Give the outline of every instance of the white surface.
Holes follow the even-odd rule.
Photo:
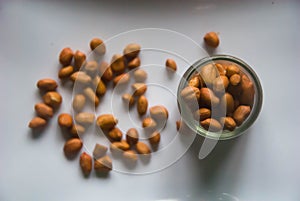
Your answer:
[[[210,200],[275,201],[280,200],[293,201],[300,200],[299,186],[300,182],[299,134],[300,122],[298,105],[300,101],[298,80],[300,57],[300,41],[298,32],[300,23],[299,1],[227,1],[171,1],[131,1],[124,3],[119,0],[78,3],[71,1],[63,2],[41,1],[9,1],[0,3],[0,62],[1,66],[0,83],[1,98],[0,135],[0,201],[21,200],[194,200]],[[208,158],[198,161],[199,139],[195,141],[190,149],[179,161],[168,168],[152,174],[136,176],[112,172],[108,178],[98,178],[93,175],[87,180],[82,177],[77,161],[67,161],[62,153],[63,139],[56,124],[56,117],[51,121],[49,129],[38,139],[33,139],[27,126],[28,121],[33,115],[33,104],[39,100],[39,95],[35,87],[36,81],[43,77],[56,77],[58,67],[57,58],[58,53],[65,45],[88,52],[88,42],[94,35],[106,39],[125,31],[146,27],[167,28],[186,35],[201,44],[203,33],[213,30],[220,32],[221,44],[216,53],[225,53],[240,57],[253,67],[261,79],[264,92],[264,104],[261,114],[253,127],[244,135],[232,141],[220,142]],[[60,89],[66,95],[69,91]],[[70,100],[65,96],[65,104]]]

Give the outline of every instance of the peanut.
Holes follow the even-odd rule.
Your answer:
[[[58,118],[58,124],[62,127],[68,128],[72,127],[73,123],[73,119],[71,115],[66,113],[63,113],[59,115]]]
[[[106,92],[106,86],[102,80],[100,78],[96,89],[96,94],[99,96],[103,96]]]
[[[201,126],[205,128],[207,130],[213,132],[217,132],[221,130],[222,128],[221,124],[215,119],[211,118],[208,118],[200,122]]]
[[[98,85],[101,80],[101,78],[97,75],[95,76],[94,77],[92,80],[93,87],[97,88]]]
[[[142,96],[139,97],[137,101],[137,110],[139,114],[139,115],[143,115],[146,114],[148,106],[148,101],[146,97],[142,95]]]
[[[137,130],[135,128],[131,128],[127,131],[126,136],[126,140],[129,145],[133,145],[137,143],[139,139],[139,135]]]
[[[216,32],[210,32],[206,33],[203,39],[204,39],[204,41],[206,44],[207,45],[213,48],[217,48],[220,42],[218,35]]]
[[[134,105],[135,101],[134,97],[131,95],[127,93],[122,95],[122,99],[125,104],[130,107]]]
[[[153,132],[149,138],[149,141],[152,146],[157,146],[159,144],[161,136],[159,132],[155,131],[156,132]]]
[[[136,82],[144,82],[147,78],[147,74],[144,70],[140,69],[138,69],[134,71],[134,78]]]
[[[47,105],[43,103],[39,103],[35,105],[35,110],[38,116],[39,116],[46,119],[51,118],[53,115],[53,109]]]
[[[100,70],[99,68],[101,78],[103,81],[108,82],[112,80],[113,78],[113,72],[111,68],[107,62],[102,62],[100,65]]]
[[[216,67],[218,71],[220,76],[226,75],[226,71],[225,67],[221,64],[217,63],[219,64],[215,64]]]
[[[224,117],[220,119],[221,124],[223,124],[225,128],[226,129],[230,131],[233,131],[236,127],[236,123],[233,118],[229,117]]]
[[[99,38],[93,38],[90,42],[90,46],[91,50],[98,54],[99,55],[104,55],[106,51],[106,47],[103,41]]]
[[[82,171],[85,176],[87,176],[91,173],[92,167],[92,157],[88,154],[85,152],[83,152],[80,157],[80,166]]]
[[[113,55],[110,66],[113,72],[117,74],[120,74],[124,72],[125,70],[125,64],[123,55],[118,54],[114,54],[116,55]]]
[[[136,147],[136,149],[139,154],[146,155],[151,153],[151,151],[149,147],[149,146],[142,142],[137,142]]]
[[[107,152],[108,148],[105,146],[97,143],[94,148],[93,153],[93,157],[95,158],[99,158],[104,156]]]
[[[245,120],[249,115],[251,111],[251,110],[250,106],[242,105],[241,105],[234,111],[233,116],[233,118],[238,126],[240,126]]]
[[[70,76],[70,79],[74,82],[78,82],[78,83],[87,85],[88,84],[92,81],[91,77],[84,72],[83,71],[79,71],[74,73]]]
[[[28,127],[32,128],[33,129],[40,128],[44,127],[47,123],[48,122],[44,119],[40,117],[34,117],[29,123]]]
[[[200,83],[199,76],[195,76],[193,77],[189,80],[188,84],[190,87],[194,87],[198,88],[200,85]]]
[[[84,64],[86,60],[86,55],[80,51],[78,50],[77,50],[74,55],[74,66],[76,69],[80,69]]]
[[[62,99],[61,95],[57,92],[55,92],[49,91],[51,92],[47,92],[43,97],[43,99],[44,103],[45,103],[50,106],[54,108],[58,108],[61,104],[62,103]]]
[[[201,96],[200,98],[200,102],[202,105],[211,107],[212,106],[217,106],[219,103],[220,102],[218,97],[213,93],[213,91],[208,88],[201,88],[200,91]]]
[[[63,66],[67,66],[70,65],[73,58],[73,50],[72,52],[71,48],[68,47],[63,49],[62,50],[60,53],[59,57],[59,61]]]
[[[85,128],[82,126],[78,124],[73,124],[71,128],[70,127],[70,132],[73,137],[77,137],[81,135],[85,132]]]
[[[125,151],[130,149],[130,145],[124,140],[123,140],[119,142],[115,142],[111,143],[110,147],[111,151],[121,151],[119,150]]]
[[[176,122],[176,130],[179,131],[182,126],[182,122],[183,121],[179,120],[177,121]]]
[[[128,73],[125,73],[121,74],[115,77],[113,81],[114,85],[114,86],[119,85],[123,85],[128,83],[130,79],[130,74]]]
[[[78,113],[75,117],[75,121],[80,124],[83,125],[89,125],[94,123],[95,117],[93,113],[83,112]]]
[[[110,157],[106,155],[106,156],[100,158],[94,161],[94,170],[98,172],[106,172],[104,173],[111,171],[112,169],[112,161]]]
[[[98,97],[96,95],[93,89],[89,87],[88,87],[83,90],[85,91],[83,91],[86,96],[90,101],[92,103],[97,107],[98,106],[100,101]]]
[[[229,84],[229,81],[227,77],[222,75],[223,76],[220,76],[216,78],[215,79],[213,82],[213,91],[217,93],[224,93],[227,88]]]
[[[88,61],[87,63],[86,61],[84,68],[87,73],[92,76],[95,75],[96,72],[98,68],[98,63],[95,61]]]
[[[253,84],[246,75],[243,75],[241,81],[241,85],[242,91],[240,95],[239,100],[240,104],[252,106],[254,102],[254,98],[255,92],[254,86]]]
[[[137,57],[140,52],[141,48],[141,46],[140,45],[135,43],[130,43],[132,44],[128,44],[124,49],[123,52],[124,56],[130,60]]]
[[[83,144],[81,140],[77,138],[73,138],[67,141],[66,142],[63,149],[66,156],[68,157],[72,157],[76,155],[77,155],[77,154],[80,150],[81,149]]]
[[[167,69],[172,71],[176,71],[177,70],[177,66],[176,62],[172,59],[167,59],[165,64]]]
[[[140,66],[141,63],[140,58],[137,57],[135,58],[129,62],[128,61],[127,67],[130,69],[134,69]]]
[[[185,101],[190,102],[197,102],[199,100],[200,96],[200,92],[199,88],[194,87],[190,86],[188,86],[184,88],[180,93],[181,96]]]
[[[151,118],[152,118],[158,121],[164,120],[168,119],[168,111],[164,106],[160,105],[155,105],[157,106],[150,107],[150,110],[149,108]]]
[[[128,151],[124,151],[123,156],[124,158],[130,161],[135,162],[137,161],[138,157],[137,158],[137,153],[135,151],[131,150],[126,150]]]
[[[211,110],[206,108],[201,108],[194,113],[194,118],[198,121],[202,121],[206,119],[211,117]]]
[[[69,66],[71,65],[64,67],[59,70],[58,76],[60,79],[64,79],[69,78],[74,71],[74,70],[73,66]]]
[[[238,85],[239,84],[241,80],[241,76],[238,74],[233,74],[230,78],[230,84],[234,86]]]
[[[85,96],[81,94],[76,94],[78,95],[74,95],[76,96],[74,97],[72,105],[73,105],[73,109],[77,112],[83,111],[82,110],[84,107],[86,100]]]
[[[233,64],[227,66],[226,76],[230,77],[235,74],[239,74],[240,72],[240,71],[239,67]]]
[[[143,95],[146,91],[147,89],[147,85],[143,83],[134,83],[133,85],[132,83],[132,88],[134,91],[133,95],[135,96],[139,96]]]
[[[42,79],[37,82],[37,86],[40,90],[47,91],[52,91],[56,90],[57,86],[58,86],[56,81],[52,79],[46,78],[44,79]]]
[[[97,124],[101,129],[108,130],[113,128],[118,122],[118,121],[113,115],[109,114],[104,114],[99,116],[98,116],[97,120]]]
[[[222,97],[220,102],[220,106],[222,111],[226,111],[226,114],[229,114],[233,112],[235,107],[234,106],[234,100],[231,94],[229,93],[225,93]]]
[[[142,127],[148,129],[155,129],[157,125],[157,123],[152,118],[148,117],[146,118],[144,118],[142,122]]]
[[[206,85],[210,85],[214,83],[213,82],[218,75],[218,70],[214,64],[208,64],[206,65],[200,69],[200,75]]]
[[[113,127],[113,129],[109,131],[108,136],[109,137],[111,141],[119,141],[121,140],[123,135],[121,130],[115,127],[114,129]]]

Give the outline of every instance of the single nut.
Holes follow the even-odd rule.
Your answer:
[[[95,117],[93,113],[83,112],[78,113],[75,117],[75,121],[80,124],[83,125],[89,125],[94,123]]]
[[[95,89],[98,85],[100,81],[102,81],[99,75],[97,75],[93,77],[92,82],[94,88],[95,86]]]
[[[213,93],[213,91],[208,88],[201,88],[200,91],[201,96],[200,99],[200,104],[203,105],[210,107],[215,106],[217,106],[219,103],[220,102],[218,97]]]
[[[230,84],[234,86],[238,85],[239,84],[241,80],[241,76],[238,74],[233,74],[230,78]]]
[[[82,94],[77,94],[76,96],[75,94],[73,101],[72,106],[73,104],[73,109],[77,112],[83,111],[82,110],[84,107],[86,100],[85,96]]]
[[[241,105],[234,111],[233,116],[233,118],[235,121],[238,127],[239,126],[245,121],[245,120],[249,115],[251,111],[251,110],[250,106],[242,105]]]
[[[255,91],[253,81],[252,83],[246,75],[243,75],[241,81],[241,93],[239,99],[240,104],[252,106],[254,102]]]
[[[95,75],[98,68],[98,63],[95,61],[88,61],[87,63],[86,61],[84,68],[87,73],[92,76]]]
[[[229,117],[224,117],[220,119],[221,124],[224,125],[224,128],[230,131],[233,131],[236,127],[236,123],[233,118]]]
[[[80,165],[82,172],[85,176],[87,176],[91,173],[92,167],[92,157],[88,154],[85,152],[83,152],[80,157]]]
[[[127,67],[130,69],[134,69],[140,66],[141,62],[139,57],[137,57],[135,58],[129,62],[128,61]]]
[[[68,157],[72,157],[76,155],[80,150],[81,149],[83,144],[81,140],[78,138],[73,138],[69,140],[65,143],[65,144],[63,149],[66,156]]]
[[[69,66],[64,67],[60,69],[58,73],[58,77],[61,79],[65,79],[70,77],[74,71],[74,70],[73,66],[69,65]]]
[[[200,69],[200,75],[206,85],[211,85],[215,79],[219,75],[217,67],[213,64],[208,64],[206,65]]]
[[[52,79],[46,78],[44,79],[42,79],[37,82],[37,86],[40,90],[47,91],[52,91],[56,90],[56,89],[58,85],[56,81]]]
[[[109,137],[111,141],[119,141],[121,140],[123,135],[121,130],[116,127],[114,128],[113,129],[109,131],[108,136]]]
[[[167,69],[172,71],[176,71],[177,70],[177,66],[176,62],[172,59],[167,59],[165,64]]]
[[[112,152],[115,151],[121,151],[119,150],[125,151],[130,149],[130,145],[125,141],[127,140],[122,140],[119,142],[115,142],[111,143],[110,148]]]
[[[140,52],[141,48],[141,46],[140,45],[135,43],[130,43],[132,44],[129,44],[124,48],[123,53],[125,57],[129,59],[129,60],[134,58],[137,57]]]
[[[122,99],[125,104],[130,107],[134,105],[135,101],[134,97],[131,95],[127,93],[122,95]]]
[[[180,120],[178,121],[176,121],[176,130],[179,131],[182,126],[183,122]]]
[[[216,32],[210,32],[206,33],[204,37],[204,41],[206,44],[207,45],[214,48],[218,47],[218,46],[220,42],[218,35]]]
[[[99,96],[103,96],[106,92],[106,86],[102,80],[100,79],[99,78],[98,84],[96,90],[96,94]]]
[[[83,90],[83,91],[86,96],[90,101],[92,103],[97,107],[98,106],[100,101],[98,97],[96,96],[95,92],[92,88],[88,87]]]
[[[202,121],[206,119],[211,117],[211,110],[206,108],[201,108],[197,110],[194,114],[194,118],[198,121]]]
[[[147,74],[144,70],[140,69],[138,69],[134,71],[134,78],[136,82],[144,82],[147,78]]]
[[[227,89],[227,92],[231,94],[234,98],[234,99],[238,99],[239,98],[242,91],[241,84],[235,86],[230,84]]]
[[[222,97],[220,101],[220,107],[222,108],[220,108],[222,111],[226,111],[226,114],[229,114],[233,112],[235,107],[234,106],[234,101],[233,96],[229,93],[225,93]]]
[[[70,127],[70,132],[73,137],[77,137],[83,134],[84,134],[85,130],[86,129],[82,126],[78,124],[73,124],[71,128]]]
[[[200,85],[200,83],[199,76],[195,76],[193,77],[189,80],[188,84],[190,87],[194,87],[198,88]]]
[[[105,114],[98,116],[97,121],[96,121],[98,126],[102,129],[107,130],[109,130],[115,127],[115,126],[118,122],[118,121],[113,115],[109,114]]]
[[[225,67],[221,64],[217,63],[219,64],[215,64],[216,67],[220,76],[226,75],[226,71]]]
[[[152,118],[148,117],[146,118],[144,118],[142,122],[142,127],[148,129],[155,129],[157,125],[157,123]]]
[[[115,77],[113,81],[114,85],[114,86],[119,85],[123,85],[128,83],[130,79],[130,77],[129,73],[125,73],[121,74]]]
[[[123,55],[118,54],[114,54],[116,55],[112,55],[114,56],[112,57],[110,66],[113,72],[117,74],[120,74],[124,72],[125,70],[125,64]]]
[[[38,116],[46,119],[51,118],[53,115],[53,109],[47,105],[43,103],[39,103],[35,105],[35,110]]]
[[[126,136],[126,140],[129,145],[133,145],[137,143],[139,139],[139,135],[137,130],[135,128],[131,128],[127,131]]]
[[[96,144],[93,151],[93,157],[97,159],[98,158],[100,158],[104,156],[107,152],[108,148],[106,146],[96,143]]]
[[[167,120],[168,118],[168,111],[164,106],[160,105],[156,105],[156,106],[149,107],[151,108],[149,109],[151,118],[155,119],[156,121]]]
[[[226,72],[226,76],[230,77],[235,74],[239,74],[240,72],[240,71],[239,67],[233,64],[229,65],[228,64]]]
[[[58,124],[62,127],[68,128],[72,127],[73,123],[73,119],[71,115],[66,113],[63,113],[59,115],[58,118]]]
[[[220,76],[216,78],[215,79],[213,82],[213,91],[217,93],[224,93],[227,88],[229,84],[229,80],[228,80],[227,76],[222,76],[224,75]]]
[[[142,96],[139,97],[137,101],[137,110],[139,114],[139,115],[143,115],[146,114],[148,106],[148,101],[146,97],[142,95]]]
[[[50,91],[51,92],[47,92],[43,97],[43,99],[44,103],[45,103],[50,106],[54,108],[56,108],[60,106],[62,102],[62,98],[60,94],[58,92],[54,92]]]
[[[107,62],[103,62],[100,64],[100,68],[99,70],[101,79],[106,82],[108,82],[112,80],[113,78],[113,72],[111,68]]]
[[[112,169],[112,161],[110,157],[106,155],[107,156],[105,156],[94,161],[94,170],[98,172],[106,172],[104,173],[111,171]]]
[[[68,47],[63,49],[62,50],[60,53],[59,57],[59,61],[63,66],[67,66],[70,65],[73,58],[73,51]]]
[[[99,38],[93,38],[90,42],[90,46],[91,50],[95,52],[99,55],[104,55],[106,51],[106,47],[103,41]]]
[[[201,126],[205,129],[212,132],[217,132],[221,130],[222,128],[221,124],[215,119],[211,118],[208,118],[200,122]]]
[[[74,82],[78,82],[78,83],[87,85],[88,84],[92,81],[91,77],[84,72],[83,71],[79,71],[74,73],[70,76],[70,79]]]
[[[28,127],[32,128],[33,129],[37,128],[41,128],[45,126],[47,123],[48,122],[44,119],[40,117],[34,117],[29,123]]]
[[[159,136],[161,136],[159,132],[155,131],[156,132],[153,132],[149,138],[149,141],[152,146],[157,146],[159,144],[160,140],[161,137]]]
[[[134,91],[133,95],[135,96],[139,96],[143,95],[146,91],[147,89],[147,85],[143,83],[134,83],[133,85],[132,83],[132,88]]]
[[[82,52],[78,50],[77,50],[74,55],[74,66],[76,69],[80,69],[82,67],[86,60],[86,55]]]
[[[135,151],[131,150],[126,150],[128,151],[124,151],[123,156],[124,158],[130,161],[135,162],[137,161],[138,157],[137,158],[137,153]]]
[[[199,95],[201,94],[199,88],[190,86],[188,86],[184,88],[180,93],[181,96],[185,101],[190,103],[191,102],[197,103],[197,102],[201,96]]]
[[[151,153],[151,151],[149,147],[149,146],[142,142],[137,142],[136,147],[137,152],[140,154],[146,155]]]

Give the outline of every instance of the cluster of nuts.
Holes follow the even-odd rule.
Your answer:
[[[217,63],[210,63],[204,66],[198,71],[194,73],[188,81],[187,85],[180,93],[182,99],[193,115],[194,119],[199,122],[204,129],[214,132],[225,130],[232,131],[238,126],[242,125],[250,113],[254,102],[255,89],[253,83],[249,78],[237,65],[232,63],[219,62]]]
[[[87,61],[86,55],[82,52],[78,50],[75,52],[69,47],[62,49],[59,55],[59,61],[62,66],[58,73],[58,78],[65,82],[70,80],[77,89],[72,101],[74,115],[67,113],[61,113],[58,117],[58,123],[63,131],[68,133],[69,139],[65,142],[63,150],[66,157],[73,158],[78,155],[83,145],[82,139],[79,137],[85,133],[87,128],[96,122],[96,124],[107,137],[111,143],[110,148],[111,152],[121,152],[124,158],[134,163],[138,158],[138,154],[147,155],[151,153],[151,149],[146,143],[139,141],[139,132],[134,128],[130,128],[126,133],[126,137],[123,138],[123,133],[117,126],[118,120],[111,114],[101,114],[96,119],[95,114],[83,111],[87,101],[97,108],[101,99],[106,93],[109,82],[113,82],[113,87],[126,84],[130,81],[130,75],[129,71],[134,70],[133,75],[135,82],[132,86],[133,93],[124,93],[122,96],[123,101],[128,107],[132,107],[136,103],[138,113],[141,117],[147,113],[148,107],[148,101],[144,94],[147,90],[147,85],[144,83],[147,78],[147,73],[143,70],[138,68],[141,63],[139,56],[141,46],[133,43],[125,47],[122,54],[117,54],[113,55],[110,64],[104,61],[99,64],[97,61]],[[43,97],[44,103],[39,103],[35,107],[38,116],[31,120],[29,127],[33,129],[37,128],[41,128],[45,126],[48,118],[53,117],[53,109],[57,108],[62,102],[62,97],[55,91],[58,85],[53,79],[42,79],[37,84],[38,88],[47,92]],[[107,155],[108,147],[101,144],[96,143],[92,156],[85,152],[81,154],[79,163],[83,173],[86,176],[90,175],[93,166],[96,172],[109,172],[112,168],[112,159]],[[145,117],[142,121],[142,127],[151,133],[148,140],[154,151],[157,147],[160,141],[159,122],[166,122],[168,118],[168,111],[163,105],[157,105],[149,108],[150,117]],[[97,55],[103,55],[106,51],[106,47],[102,40],[98,38],[93,38],[90,43],[91,50]],[[176,71],[177,67],[175,61],[171,59],[166,59],[166,68],[172,71]]]

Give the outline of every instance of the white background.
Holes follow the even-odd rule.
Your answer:
[[[300,201],[300,165],[299,130],[300,126],[299,105],[300,41],[299,37],[300,19],[300,2],[279,0],[249,1],[178,1],[155,0],[147,1],[132,0],[127,2],[121,0],[77,2],[73,1],[0,1],[0,90],[1,94],[0,117],[0,201],[31,200],[152,200],[203,200],[282,201]],[[262,111],[254,126],[244,135],[234,140],[219,143],[212,153],[204,161],[197,158],[200,140],[196,139],[192,146],[181,159],[171,166],[161,171],[152,174],[137,176],[113,172],[106,178],[98,178],[92,175],[88,180],[82,177],[77,161],[67,161],[62,153],[63,140],[56,125],[56,116],[46,131],[39,139],[33,139],[27,124],[34,114],[32,105],[39,100],[39,95],[35,87],[36,81],[43,77],[56,77],[58,66],[57,59],[59,51],[66,46],[87,51],[90,38],[97,36],[107,39],[124,31],[147,27],[153,27],[170,29],[186,35],[201,44],[204,33],[212,30],[220,33],[221,43],[216,53],[224,53],[240,57],[254,68],[261,80],[264,92],[264,102]]]

